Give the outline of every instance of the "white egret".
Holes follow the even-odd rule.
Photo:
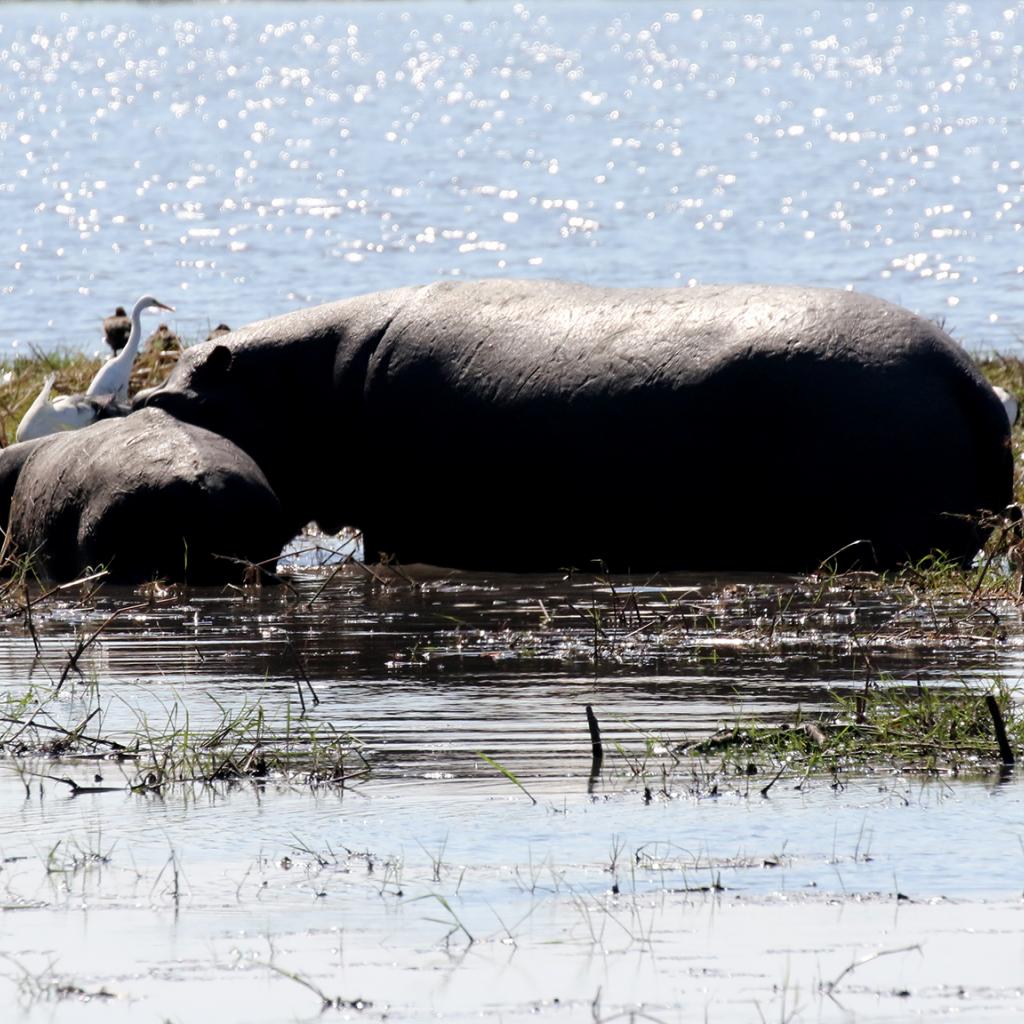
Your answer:
[[[115,402],[127,402],[129,382],[133,363],[142,338],[141,315],[146,308],[162,309],[173,312],[173,308],[148,295],[140,298],[134,305],[131,316],[131,330],[129,338],[123,349],[116,355],[107,360],[96,374],[85,393],[86,397],[112,396]]]
[[[110,398],[93,398],[83,395],[62,396],[50,401],[50,394],[57,375],[52,372],[45,380],[41,390],[20,421],[16,431],[16,442],[27,441],[65,430],[74,430],[86,426],[110,412],[110,406],[114,404]]]
[[[132,311],[130,337],[120,353],[107,360],[96,374],[84,394],[59,397],[51,401],[50,396],[57,374],[50,374],[46,379],[41,390],[21,420],[16,431],[16,440],[20,442],[42,437],[63,430],[78,430],[105,416],[124,414],[128,410],[119,408],[128,398],[128,387],[133,363],[142,336],[141,315],[147,307],[175,311],[152,296],[144,296],[137,301]]]

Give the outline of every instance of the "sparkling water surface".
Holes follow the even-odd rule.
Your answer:
[[[891,1021],[915,1018],[1016,1022],[1024,1011],[1024,791],[1020,775],[900,776],[883,765],[849,777],[782,778],[762,797],[765,776],[690,777],[661,748],[749,718],[790,721],[862,686],[867,669],[888,681],[984,690],[1024,674],[1021,608],[1010,600],[951,614],[934,595],[893,609],[840,593],[822,609],[803,609],[796,582],[683,579],[632,588],[641,599],[692,604],[663,640],[603,618],[613,644],[579,613],[611,601],[604,582],[462,575],[407,587],[376,587],[354,568],[321,595],[319,577],[254,597],[200,592],[113,620],[63,687],[55,686],[74,647],[134,593],[39,608],[33,629],[15,615],[0,623],[0,699],[12,714],[24,699],[38,721],[127,739],[133,730],[210,729],[258,702],[275,728],[330,727],[364,745],[374,771],[342,789],[283,779],[129,792],[132,762],[5,751],[0,777],[0,1017],[28,1024],[135,1021],[452,1020]],[[221,320],[234,326],[324,300],[446,276],[547,276],[623,285],[793,280],[873,292],[940,320],[973,350],[1021,348],[1024,3],[503,4],[410,2],[0,5],[0,209],[6,221],[0,267],[0,356],[63,346],[98,352],[101,316],[149,291],[179,309],[170,324],[192,342]],[[599,715],[609,753],[599,778],[592,775],[585,706]],[[322,701],[300,714],[301,672]],[[350,1002],[325,1014],[317,990]],[[101,790],[73,795],[66,778]]]
[[[0,199],[6,222],[0,277],[3,305],[0,352],[62,346],[98,351],[100,317],[150,291],[179,308],[172,325],[191,341],[222,320],[234,326],[296,308],[372,290],[454,276],[550,276],[623,286],[758,281],[809,283],[870,291],[940,320],[970,348],[1014,350],[1024,335],[1021,118],[1024,3],[1008,1],[963,3],[614,4],[582,3],[5,4],[0,21]]]

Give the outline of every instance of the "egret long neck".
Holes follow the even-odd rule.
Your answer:
[[[23,419],[27,419],[37,413],[49,400],[50,394],[55,381],[55,374],[50,374],[46,379],[39,393],[27,411]]]
[[[143,311],[137,306],[132,310],[131,321],[131,328],[128,340],[124,347],[112,360],[118,364],[131,364],[134,360],[136,352],[141,341],[142,327],[141,319]]]

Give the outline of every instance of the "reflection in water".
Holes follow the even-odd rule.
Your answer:
[[[0,643],[0,686],[12,702],[27,692],[32,719],[122,740],[149,732],[203,735],[230,716],[256,710],[274,742],[320,729],[357,744],[373,771],[345,786],[309,786],[302,778],[203,783],[130,793],[131,758],[23,755],[0,759],[0,952],[16,957],[0,996],[31,1024],[83,999],[102,1003],[105,1020],[135,1022],[141,1005],[161,1019],[192,1019],[225,1002],[227,1019],[270,1022],[316,1015],[322,993],[362,1019],[603,1019],[635,1011],[659,1019],[749,1020],[752,1000],[782,1019],[871,1020],[956,1008],[967,993],[990,1009],[977,1019],[1010,1019],[1023,1008],[1004,952],[1019,943],[1021,786],[984,779],[949,782],[898,776],[882,764],[860,777],[779,780],[762,798],[763,779],[724,774],[715,781],[662,772],[665,746],[712,731],[723,720],[811,711],[866,679],[958,684],[1019,675],[1023,637],[1017,605],[993,599],[985,607],[878,586],[872,577],[834,579],[671,577],[643,580],[484,575],[350,565],[296,570],[285,585],[246,591],[198,591],[114,618],[54,697],[69,651],[139,593],[110,591],[81,606],[70,601],[36,610],[37,653],[24,622],[8,619]],[[925,942],[926,954],[893,953],[838,1001],[812,1003],[810,1017],[792,1014],[793,987],[813,993],[868,951],[904,949]],[[587,705],[600,721],[605,756],[594,783]],[[73,797],[66,778],[93,789]]]

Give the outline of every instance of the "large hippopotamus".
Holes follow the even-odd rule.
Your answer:
[[[160,409],[167,419],[145,424],[156,435],[171,422],[216,460],[243,454],[245,486],[211,497],[195,482],[196,516],[215,515],[241,533],[258,556],[313,519],[329,532],[347,524],[363,528],[367,555],[475,569],[544,570],[602,564],[611,571],[687,569],[808,570],[840,553],[839,562],[886,567],[939,550],[966,561],[984,540],[983,517],[1012,500],[1012,460],[1008,423],[1000,401],[964,352],[937,325],[879,299],[856,293],[803,287],[739,286],[623,290],[554,282],[487,280],[441,283],[362,296],[270,319],[187,350],[165,385],[136,397],[136,410],[119,425],[98,424],[81,432],[83,446],[121,445],[130,425]],[[0,493],[14,496],[13,540],[31,539],[50,571],[67,576],[75,559],[47,562],[49,547],[74,548],[55,525],[30,531],[33,520],[50,524],[49,505],[62,499],[56,464],[65,456],[18,455],[15,446],[0,457]],[[126,579],[151,575],[144,544],[132,544],[130,559],[117,546],[125,525],[114,532],[109,552],[91,547],[88,558],[110,556]],[[276,510],[260,537],[248,504],[266,488],[259,501]],[[79,488],[71,501],[99,501]],[[228,446],[214,453],[211,435]],[[30,493],[31,509],[16,507]]]

